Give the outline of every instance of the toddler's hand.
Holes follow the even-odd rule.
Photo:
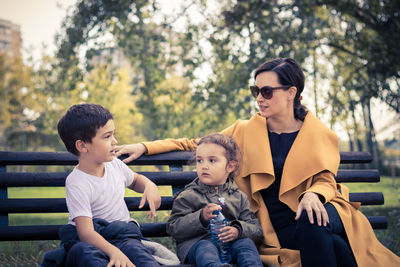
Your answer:
[[[224,242],[228,242],[233,241],[237,239],[239,234],[239,230],[235,227],[231,226],[227,226],[221,229],[221,234],[218,235],[219,238]]]
[[[221,210],[222,209],[221,206],[213,203],[209,203],[206,207],[204,207],[202,211],[203,217],[206,221],[208,221],[216,217],[216,215],[212,213],[217,210]]]

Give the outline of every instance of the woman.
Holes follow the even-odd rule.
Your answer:
[[[291,266],[400,266],[400,259],[377,240],[368,220],[358,209],[360,203],[349,203],[348,198],[348,191],[336,183],[334,176],[337,172],[340,160],[337,136],[301,105],[301,94],[304,88],[304,75],[300,66],[291,58],[279,58],[263,64],[255,70],[255,85],[250,87],[252,94],[256,99],[260,111],[249,120],[240,120],[220,133],[233,136],[241,149],[243,154],[242,168],[236,182],[241,190],[247,194],[253,210],[259,219],[264,233],[264,239],[259,251],[264,264],[270,265]],[[195,150],[197,140],[179,139],[168,139],[118,147],[117,155],[130,154],[126,161],[133,160],[144,153],[153,154],[175,150]]]

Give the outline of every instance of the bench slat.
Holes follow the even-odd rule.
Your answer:
[[[371,153],[367,152],[340,152],[340,163],[342,164],[361,163],[368,163],[372,162],[373,159]]]
[[[65,180],[69,173],[70,172],[6,172],[4,173],[0,173],[0,181],[1,187],[42,187],[65,186]],[[189,172],[138,172],[144,175],[158,185],[164,185],[183,186],[191,182],[195,178],[197,177],[196,173],[188,171]],[[363,170],[349,170],[345,169],[343,170],[339,170],[336,178],[337,182],[379,182],[380,178],[379,171],[375,169]]]
[[[60,166],[73,165],[77,165],[77,157],[70,153],[66,152],[16,152],[0,151],[0,165],[44,165],[53,166],[55,165]],[[175,152],[171,152],[148,156],[144,155],[134,161],[129,163],[128,165],[187,165],[187,161],[192,158],[194,152],[176,151]],[[127,155],[124,155],[119,158],[123,159],[127,157]]]
[[[65,198],[43,198],[41,199],[0,199],[0,214],[13,213],[63,213],[68,211]],[[140,203],[141,197],[126,197],[125,201],[130,211],[145,211],[150,209],[147,202],[142,209],[138,208]],[[162,197],[162,201],[159,210],[171,210],[172,206],[173,198],[171,197]]]
[[[352,202],[361,202],[362,205],[383,205],[384,203],[384,197],[382,192],[373,192],[361,193],[355,192],[349,194],[349,200]]]
[[[43,198],[41,199],[0,199],[0,213],[6,214],[9,213],[39,213],[68,212],[65,199],[63,198]],[[366,193],[349,193],[350,201],[357,202],[361,202],[362,205],[380,205],[384,203],[384,198],[382,192],[370,192]],[[141,209],[138,208],[141,198],[139,197],[126,197],[125,201],[130,211],[138,211],[149,210],[148,203]],[[173,201],[173,197],[162,197],[162,201],[160,210],[171,210]]]
[[[65,180],[69,173],[67,172],[53,172],[49,173],[43,172],[7,172],[3,173],[0,173],[0,183],[1,187],[58,187],[56,186],[65,187]],[[191,182],[197,176],[195,172],[137,172],[144,175],[158,185],[166,185],[183,186]]]
[[[370,183],[374,182],[379,182],[380,180],[380,175],[378,170],[376,169],[361,170],[357,169],[339,169],[338,172],[337,176],[335,177],[337,182],[370,182]]]
[[[67,152],[18,152],[0,151],[0,165],[51,165],[49,166],[58,165],[77,165],[77,157]],[[129,163],[129,165],[187,165],[187,161],[193,157],[193,152],[175,151],[149,156],[142,156],[134,161]],[[342,164],[357,163],[368,163],[372,161],[372,155],[368,152],[340,152],[341,162]],[[124,159],[128,155],[124,155],[119,158]]]
[[[30,240],[59,240],[58,231],[61,225],[38,225],[34,226],[0,226],[0,241],[7,241]],[[154,237],[167,236],[166,229],[166,223],[143,223],[139,225],[141,226],[142,234],[146,237]]]
[[[37,240],[58,240],[58,231],[61,225],[43,225],[41,226],[0,226],[0,241]],[[166,232],[166,223],[141,223],[141,228],[142,232],[145,237],[161,237],[168,236]],[[369,216],[367,217],[371,224],[374,229],[387,229],[387,218],[384,216]]]

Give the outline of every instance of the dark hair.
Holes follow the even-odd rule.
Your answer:
[[[304,89],[305,77],[303,72],[300,66],[294,59],[290,58],[278,58],[266,62],[261,65],[255,70],[254,79],[256,79],[257,75],[263,72],[269,71],[273,71],[277,74],[279,83],[284,86],[287,85],[294,86],[298,89],[294,100],[294,114],[295,118],[303,121],[307,113],[307,108],[300,103],[300,96]]]
[[[76,148],[75,144],[77,140],[82,140],[82,141],[91,143],[93,137],[95,136],[98,129],[103,126],[111,119],[113,119],[113,117],[109,110],[97,104],[78,104],[70,107],[64,116],[59,120],[57,127],[59,135],[65,145],[67,150],[73,154],[79,156],[79,153]]]
[[[231,160],[236,162],[236,166],[235,170],[230,173],[228,177],[233,179],[238,173],[239,171],[240,162],[241,158],[241,152],[239,147],[233,137],[229,136],[227,136],[217,133],[213,133],[207,135],[200,139],[200,140],[197,145],[206,144],[214,144],[222,146],[225,150],[225,156],[227,160],[228,164]]]

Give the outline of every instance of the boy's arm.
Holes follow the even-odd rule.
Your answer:
[[[143,193],[139,208],[143,207],[146,201],[149,203],[150,210],[149,215],[148,215],[151,220],[153,218],[152,217],[156,216],[156,209],[160,208],[161,203],[161,199],[157,186],[150,180],[146,177],[142,175],[135,173],[135,177],[131,185],[127,187],[139,193]]]
[[[96,247],[105,253],[111,259],[107,267],[116,266],[126,266],[133,267],[135,266],[128,258],[125,254],[116,247],[103,238],[100,234],[95,231],[94,228],[93,223],[91,218],[83,216],[75,217],[74,220],[79,237],[81,241],[89,243]]]

